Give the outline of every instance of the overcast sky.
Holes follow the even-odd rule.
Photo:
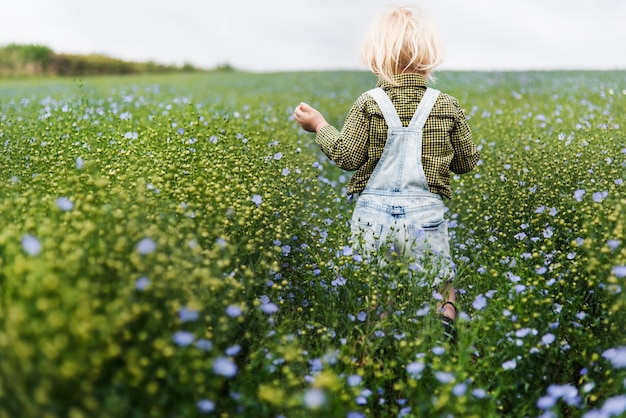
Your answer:
[[[12,43],[33,43],[48,46],[58,53],[98,53],[129,60],[176,64],[190,63],[205,68],[227,63],[239,69],[257,71],[348,69],[364,69],[358,56],[361,43],[374,16],[389,4],[404,4],[408,1],[366,0],[6,0],[0,0],[0,46]],[[489,70],[562,69],[626,69],[626,0],[422,0],[414,2],[432,16],[439,28],[446,47],[446,60],[440,69]]]

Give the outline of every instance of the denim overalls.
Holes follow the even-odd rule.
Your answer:
[[[383,265],[387,263],[385,259],[394,251],[413,262],[418,271],[427,271],[430,284],[435,287],[454,278],[454,265],[451,259],[448,238],[447,224],[444,219],[445,206],[441,196],[430,192],[422,165],[422,129],[440,92],[434,89],[428,88],[408,126],[404,128],[392,102],[381,87],[367,91],[379,105],[389,129],[385,146],[381,157],[365,187],[357,199],[351,222],[352,239],[357,250],[366,258],[382,249],[386,254],[377,261]]]

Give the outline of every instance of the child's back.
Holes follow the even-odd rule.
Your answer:
[[[433,286],[440,289],[444,302],[441,306],[446,334],[451,338],[456,338],[450,323],[456,318],[455,294],[452,282],[455,276],[455,267],[450,255],[443,197],[451,198],[450,173],[466,173],[475,167],[479,159],[479,154],[463,111],[456,99],[426,86],[441,58],[441,46],[434,26],[419,9],[398,5],[378,20],[372,27],[362,49],[364,61],[379,78],[377,88],[361,95],[352,106],[340,131],[328,124],[320,112],[303,102],[296,108],[294,116],[304,130],[316,132],[316,141],[322,151],[341,168],[355,172],[348,185],[348,195],[357,198],[351,222],[352,241],[363,255],[384,266],[388,249],[400,254],[410,261],[417,261],[421,267],[430,266],[436,270],[426,272]],[[423,284],[412,282],[419,287]]]

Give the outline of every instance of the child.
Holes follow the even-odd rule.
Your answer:
[[[377,251],[387,244],[414,260],[422,260],[428,253],[435,256],[440,270],[433,284],[440,291],[444,302],[441,306],[443,324],[447,337],[454,341],[456,334],[452,325],[456,317],[455,293],[452,281],[456,273],[450,255],[447,226],[444,220],[445,207],[442,197],[451,198],[450,173],[467,173],[475,167],[479,159],[479,154],[463,111],[456,99],[426,86],[426,82],[433,79],[432,72],[441,60],[441,45],[435,28],[420,9],[408,6],[395,6],[374,23],[363,45],[362,58],[379,80],[376,88],[361,95],[350,109],[341,132],[328,124],[321,113],[305,103],[298,104],[293,116],[304,130],[316,133],[316,142],[322,151],[342,169],[356,172],[349,182],[347,190],[350,198],[357,197],[351,225],[352,241],[361,244],[364,255]]]

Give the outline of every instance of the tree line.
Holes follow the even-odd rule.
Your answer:
[[[37,45],[30,45],[10,44],[0,48],[0,76],[22,76],[45,75],[68,76],[103,75],[149,73],[180,72],[189,72],[204,71],[190,64],[185,64],[181,66],[160,64],[153,62],[130,62],[100,54],[91,54],[85,55],[57,53],[47,46]],[[216,70],[233,70],[228,64],[216,68]]]

